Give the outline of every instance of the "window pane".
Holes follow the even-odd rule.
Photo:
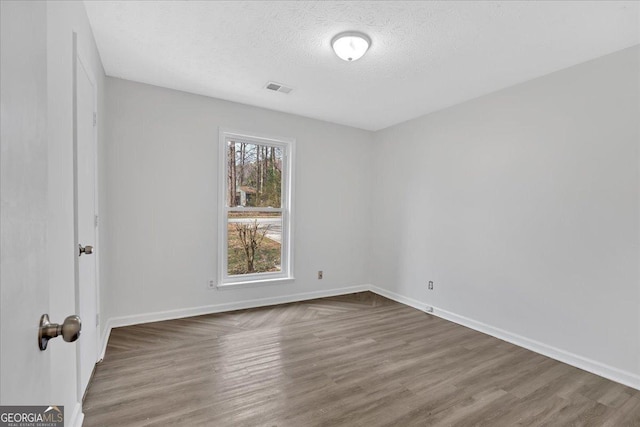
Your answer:
[[[268,207],[281,208],[283,152],[282,147],[277,147],[237,141],[227,140],[227,206],[234,207],[240,206],[247,207]]]
[[[255,273],[276,272],[281,272],[282,246],[282,214],[271,212],[228,212],[228,276],[234,275]]]

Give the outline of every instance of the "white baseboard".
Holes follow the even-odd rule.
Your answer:
[[[563,350],[504,330],[433,306],[433,315],[478,331],[551,358],[603,377],[633,388],[640,390],[640,376]],[[424,312],[428,304],[372,285],[370,291],[400,303],[410,306]]]
[[[226,303],[157,312],[111,318],[107,321],[101,341],[100,362],[104,357],[109,337],[112,329],[118,327],[161,321],[236,310],[274,305],[334,296],[366,291],[370,290],[371,286],[366,284],[356,286],[293,294],[275,297],[270,297]]]
[[[77,402],[70,417],[65,417],[65,425],[68,427],[81,427],[83,423],[84,417],[84,413],[82,412],[82,408],[81,403]]]

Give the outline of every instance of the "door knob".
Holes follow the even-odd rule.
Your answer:
[[[93,253],[93,247],[89,245],[84,246],[86,247],[81,247],[83,246],[79,244],[79,256],[81,256],[83,254],[89,255]]]
[[[41,318],[38,333],[38,345],[41,350],[46,350],[47,346],[49,340],[58,336],[62,335],[64,341],[69,342],[73,342],[77,340],[80,335],[82,325],[80,317],[76,315],[73,315],[66,317],[62,325],[50,323],[48,314],[43,314]]]

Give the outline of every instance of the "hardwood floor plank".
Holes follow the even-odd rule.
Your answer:
[[[113,329],[104,361],[98,365],[84,403],[85,426],[276,426],[280,427],[331,426],[640,426],[640,392],[505,342],[367,292],[341,296]]]

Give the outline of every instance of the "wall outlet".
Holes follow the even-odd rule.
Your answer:
[[[215,280],[211,279],[209,280],[207,285],[208,289],[215,289],[216,287]]]
[[[323,279],[323,272],[324,271],[320,270],[318,272],[318,278],[319,280]]]
[[[433,313],[434,309],[433,311],[433,307],[429,306],[426,306],[425,309],[426,312],[429,313]]]
[[[428,288],[429,290],[433,290],[434,289],[434,285],[433,281],[429,281],[428,284]]]

